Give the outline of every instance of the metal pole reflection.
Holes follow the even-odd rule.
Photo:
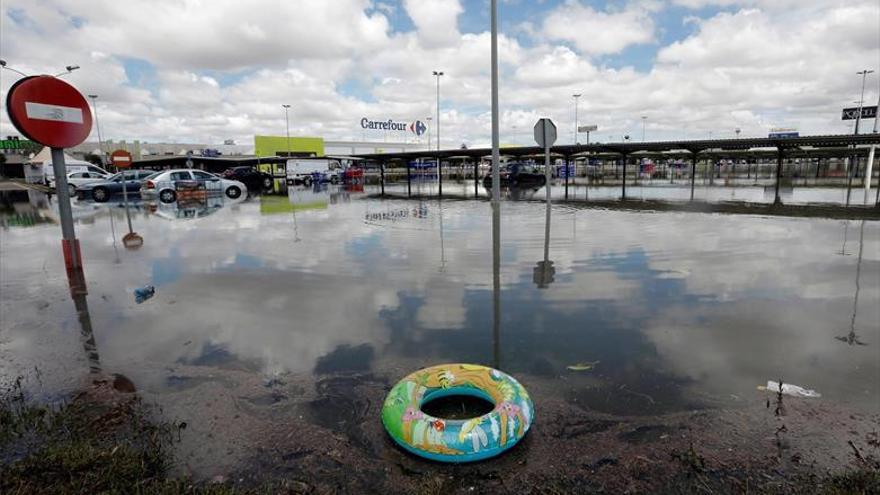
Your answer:
[[[493,252],[493,367],[497,369],[501,369],[500,358],[500,320],[501,316],[500,309],[500,203],[496,200],[491,202],[492,210],[492,230]]]
[[[855,331],[855,327],[860,289],[860,272],[863,252],[865,220],[862,220],[860,226],[859,247],[855,283],[855,290],[852,314],[851,319],[850,332],[845,336],[837,336],[836,339],[851,345],[868,345],[861,341]]]
[[[89,366],[90,373],[95,374],[100,374],[102,370],[93,331],[87,300],[87,288],[83,270],[81,266],[79,268],[68,271],[68,279],[71,296],[73,300],[80,326],[81,332],[80,334],[84,352]]]

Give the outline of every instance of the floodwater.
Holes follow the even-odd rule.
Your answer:
[[[181,470],[199,477],[221,476],[256,464],[270,471],[287,462],[301,461],[324,447],[349,468],[363,458],[384,466],[419,462],[394,448],[382,434],[378,411],[389,387],[414,369],[444,362],[483,363],[511,373],[527,386],[536,403],[536,431],[517,451],[537,467],[566,441],[565,451],[586,448],[608,429],[628,444],[645,442],[638,432],[665,432],[687,427],[694,410],[743,415],[754,438],[773,437],[773,428],[754,432],[757,417],[772,427],[773,416],[763,405],[770,395],[755,388],[778,379],[821,392],[820,399],[797,399],[793,408],[806,408],[814,419],[798,419],[814,441],[828,444],[821,416],[850,417],[838,429],[867,432],[880,415],[880,222],[551,207],[549,238],[545,238],[546,212],[541,203],[504,201],[500,207],[499,287],[493,285],[492,209],[486,200],[415,200],[374,198],[361,191],[332,186],[230,201],[220,198],[170,205],[134,201],[132,224],[145,241],[140,250],[125,250],[120,239],[128,230],[121,204],[74,203],[88,292],[87,309],[71,300],[51,201],[33,192],[4,210],[0,277],[0,383],[40,370],[34,395],[54,399],[81,386],[93,372],[123,373],[149,402],[160,405],[165,414],[190,425],[180,448]],[[156,296],[137,304],[134,289],[153,284]],[[843,438],[834,454],[842,464],[848,448]],[[579,414],[601,423],[564,423]],[[591,370],[571,371],[579,363],[591,363]],[[277,460],[265,452],[280,448]]]
[[[633,200],[659,200],[673,202],[697,201],[715,203],[730,202],[764,204],[773,204],[777,196],[773,180],[727,182],[719,178],[714,186],[701,178],[695,185],[692,198],[690,182],[677,179],[674,183],[660,179],[652,179],[627,184],[625,198]],[[791,205],[846,205],[848,193],[846,187],[789,186],[779,188],[780,202]],[[585,184],[583,178],[578,178],[576,184],[573,179],[566,192],[563,179],[553,179],[552,198],[579,201],[617,200],[623,197],[622,184],[612,185]],[[490,191],[483,186],[481,181],[475,189],[473,180],[461,181],[445,180],[442,187],[444,195],[466,198],[490,198]],[[409,190],[405,181],[387,185],[386,194],[405,195],[409,192],[413,195],[435,196],[440,192],[436,181],[419,180],[415,175]],[[849,192],[849,204],[855,206],[866,205],[873,206],[878,199],[876,186],[866,193],[861,183],[854,183]],[[516,200],[543,199],[546,191],[542,188],[515,190],[504,195]]]

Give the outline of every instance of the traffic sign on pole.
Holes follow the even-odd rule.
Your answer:
[[[861,119],[875,119],[877,116],[878,106],[865,106],[861,107]],[[856,120],[859,116],[859,107],[853,107],[851,108],[844,108],[842,111],[842,120]]]
[[[62,80],[48,75],[26,77],[19,80],[10,88],[7,98],[7,108],[12,123],[25,137],[51,148],[67,148],[75,146],[85,141],[91,131],[92,117],[88,104],[83,96],[74,87]]]
[[[84,97],[75,87],[53,76],[26,76],[12,85],[7,96],[7,111],[11,121],[18,131],[31,140],[51,148],[51,152],[62,235],[62,248],[69,279],[81,275],[82,269],[81,252],[75,234],[63,149],[81,144],[90,134],[92,123],[92,114]]]
[[[119,168],[127,168],[131,166],[133,159],[131,153],[125,150],[120,149],[112,152],[110,156],[111,163],[115,166]]]
[[[553,145],[557,138],[557,130],[555,124],[550,119],[544,118],[540,118],[534,127],[534,137],[538,145],[543,148],[547,148]]]

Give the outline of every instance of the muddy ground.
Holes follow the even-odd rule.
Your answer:
[[[291,491],[314,493],[645,493],[668,492],[742,493],[755,490],[789,492],[822,486],[822,480],[834,475],[877,470],[880,457],[880,415],[855,413],[820,400],[798,399],[755,390],[751,397],[703,397],[686,410],[665,410],[661,401],[641,392],[617,391],[569,386],[564,381],[522,376],[522,382],[531,392],[537,409],[535,423],[522,443],[498,458],[468,465],[451,465],[421,460],[399,449],[385,433],[379,418],[382,401],[393,383],[388,375],[365,373],[332,374],[319,377],[288,375],[266,382],[245,371],[228,370],[222,377],[195,367],[175,370],[179,396],[164,413],[175,420],[189,423],[177,446],[175,475],[254,490],[268,483],[281,483]],[[582,404],[596,402],[595,394],[604,394],[612,405],[600,411]],[[211,418],[186,418],[188,410],[212,410]],[[619,410],[637,411],[637,415],[615,414]]]

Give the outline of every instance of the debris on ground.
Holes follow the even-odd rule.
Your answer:
[[[600,364],[600,361],[594,361],[590,362],[581,362],[569,365],[565,368],[571,371],[588,371],[594,369],[596,365]]]
[[[134,294],[136,303],[140,304],[149,299],[153,297],[155,293],[155,287],[151,285],[146,285],[146,286],[134,289]]]
[[[784,395],[807,398],[820,398],[822,395],[814,390],[808,389],[795,385],[787,383],[782,383],[774,381],[768,381],[766,386],[758,386],[758,390],[766,391],[774,393],[780,393]]]

